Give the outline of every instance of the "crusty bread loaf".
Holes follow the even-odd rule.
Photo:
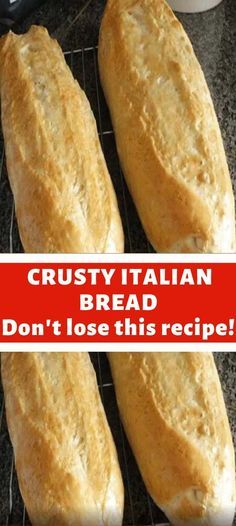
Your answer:
[[[27,34],[18,36],[10,32],[1,41],[0,66],[0,86],[2,117],[8,173],[15,201],[16,213],[21,239],[25,251],[38,253],[123,252],[123,234],[116,199],[101,148],[94,118],[87,98],[73,77],[57,42],[49,37],[45,28],[33,26]]]
[[[230,252],[235,250],[235,218],[233,193],[220,131],[210,94],[204,76],[185,31],[164,0],[108,0],[100,31],[99,50],[100,76],[112,117],[120,159],[127,182],[148,238],[156,250],[163,252]]]
[[[109,353],[109,355],[118,403],[123,423],[147,488],[154,500],[175,526],[231,526],[234,514],[235,498],[235,477],[234,454],[230,430],[220,384],[213,358],[210,353],[162,353],[158,352],[122,353]]]
[[[32,523],[36,526],[118,526],[122,524],[123,504],[123,487],[116,452],[99,394],[94,371],[88,353],[45,353],[2,353],[2,374],[8,427],[14,450],[16,468],[21,492]]]

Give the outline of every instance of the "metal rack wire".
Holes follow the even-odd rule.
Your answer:
[[[119,163],[116,148],[114,134],[108,111],[100,84],[98,71],[97,56],[97,46],[92,47],[87,47],[65,52],[65,58],[75,77],[85,91],[88,97],[97,122],[98,131],[101,143],[117,197],[124,229],[125,237],[125,252],[152,252],[153,250],[147,239],[143,230],[125,182]],[[8,180],[5,160],[3,140],[0,139],[0,208],[4,207],[4,216],[0,223],[0,253],[10,252],[11,253],[22,252],[23,250],[20,240],[15,216],[14,203]]]
[[[96,372],[101,397],[117,449],[125,490],[125,501],[124,520],[123,525],[157,525],[165,522],[165,518],[161,511],[157,508],[147,493],[125,435],[119,416],[112,379],[108,362],[105,353],[90,353],[91,359]],[[28,526],[30,523],[19,491],[13,458],[12,449],[8,434],[4,406],[3,392],[0,384],[0,526],[6,526],[17,525]],[[235,386],[230,380],[230,376],[235,379],[236,367],[236,358],[233,353],[216,353],[215,358],[223,388],[235,445],[236,441],[235,400]]]
[[[119,164],[111,122],[99,81],[97,61],[97,46],[77,49],[65,53],[67,62],[89,98],[97,123],[101,143],[117,196],[124,228],[127,252],[148,252],[152,249],[145,236],[130,196]],[[125,488],[126,498],[125,502],[124,525],[153,525],[165,522],[165,518],[152,501],[146,491],[134,459],[126,439],[118,413],[112,380],[106,358],[105,353],[92,353],[91,357],[97,374],[100,391],[108,419],[117,447]],[[1,455],[0,468],[0,525],[22,524],[26,526],[30,523],[20,495],[14,465],[12,450],[8,436],[4,408],[3,394],[0,387],[0,451]],[[22,247],[20,241],[15,217],[14,204],[7,177],[3,140],[0,133],[0,208],[4,210],[3,218],[0,223],[0,252],[22,252]]]
[[[161,511],[156,507],[147,493],[143,483],[133,456],[128,444],[119,416],[115,398],[114,388],[107,360],[105,353],[91,353],[91,357],[97,376],[101,396],[105,409],[108,421],[115,440],[125,488],[125,500],[124,525],[150,525],[165,523],[165,518]],[[0,447],[1,455],[0,468],[1,472],[0,483],[0,522],[1,526],[9,526],[15,524],[24,526],[30,524],[19,490],[16,475],[12,450],[7,430],[4,406],[3,394],[0,385]]]

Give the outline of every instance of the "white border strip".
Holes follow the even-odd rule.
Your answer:
[[[185,265],[189,263],[236,263],[236,254],[151,254],[144,253],[134,254],[129,254],[0,254],[0,263],[44,263],[45,266],[51,263],[81,264],[84,263],[92,264],[97,263],[132,263],[135,265],[140,263],[159,264],[168,263],[172,264],[179,263]]]
[[[95,343],[76,343],[72,342],[64,343],[60,342],[56,343],[26,343],[0,343],[0,351],[17,352],[49,351],[52,352],[73,352],[77,351],[84,352],[90,351],[109,352],[113,352],[117,351],[122,352],[132,351],[141,352],[143,351],[148,352],[202,352],[236,352],[236,342],[232,343],[184,343],[180,342],[174,343],[141,343],[137,342],[129,343],[111,343],[107,342]]]

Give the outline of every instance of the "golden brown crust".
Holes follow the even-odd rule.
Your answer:
[[[95,526],[120,526],[122,522],[123,506],[123,487],[113,440],[108,426],[98,390],[95,373],[87,353],[2,353],[2,374],[8,426],[14,450],[16,468],[21,492],[32,523],[36,526]]]
[[[8,173],[15,201],[17,219],[21,238],[24,248],[28,252],[79,252],[123,252],[123,234],[116,199],[99,141],[96,125],[88,100],[69,70],[58,43],[50,38],[45,28],[33,26],[27,34],[18,36],[10,32],[1,43],[1,65],[0,69],[2,118]]]
[[[185,31],[164,0],[108,0],[100,31],[99,48],[99,60],[100,76],[112,117],[120,160],[132,195],[148,237],[157,250],[165,252],[230,252],[235,250],[235,218],[233,193],[220,131],[210,94],[204,76]]]
[[[141,353],[109,353],[109,360],[111,365],[119,409],[130,442],[147,488],[154,500],[165,512],[173,524],[178,525],[231,526],[235,502],[235,478],[233,445],[221,389],[213,358],[210,353]]]

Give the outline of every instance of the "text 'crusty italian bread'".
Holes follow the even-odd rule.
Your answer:
[[[119,409],[131,445],[147,488],[154,500],[175,526],[231,526],[234,514],[235,502],[235,475],[234,454],[230,430],[219,379],[212,355],[208,353],[142,353],[115,353],[109,354]]]
[[[1,40],[0,67],[0,84],[2,119],[8,173],[15,202],[16,214],[21,238],[25,251],[38,253],[59,252],[65,253],[74,252],[123,252],[123,234],[116,199],[99,141],[95,120],[85,94],[74,79],[57,42],[49,37],[45,28],[33,26],[27,34],[18,36],[11,32]]]
[[[16,468],[21,492],[31,521],[36,526],[120,526],[122,522],[123,508],[123,487],[115,448],[98,391],[95,373],[87,353],[20,353],[2,353],[1,364],[8,427],[14,451]]]
[[[102,84],[111,113],[122,168],[148,238],[156,250],[163,252],[230,252],[235,250],[235,217],[233,192],[220,131],[210,94],[202,71],[186,33],[164,0],[108,0],[100,31],[99,50],[99,65]]]

